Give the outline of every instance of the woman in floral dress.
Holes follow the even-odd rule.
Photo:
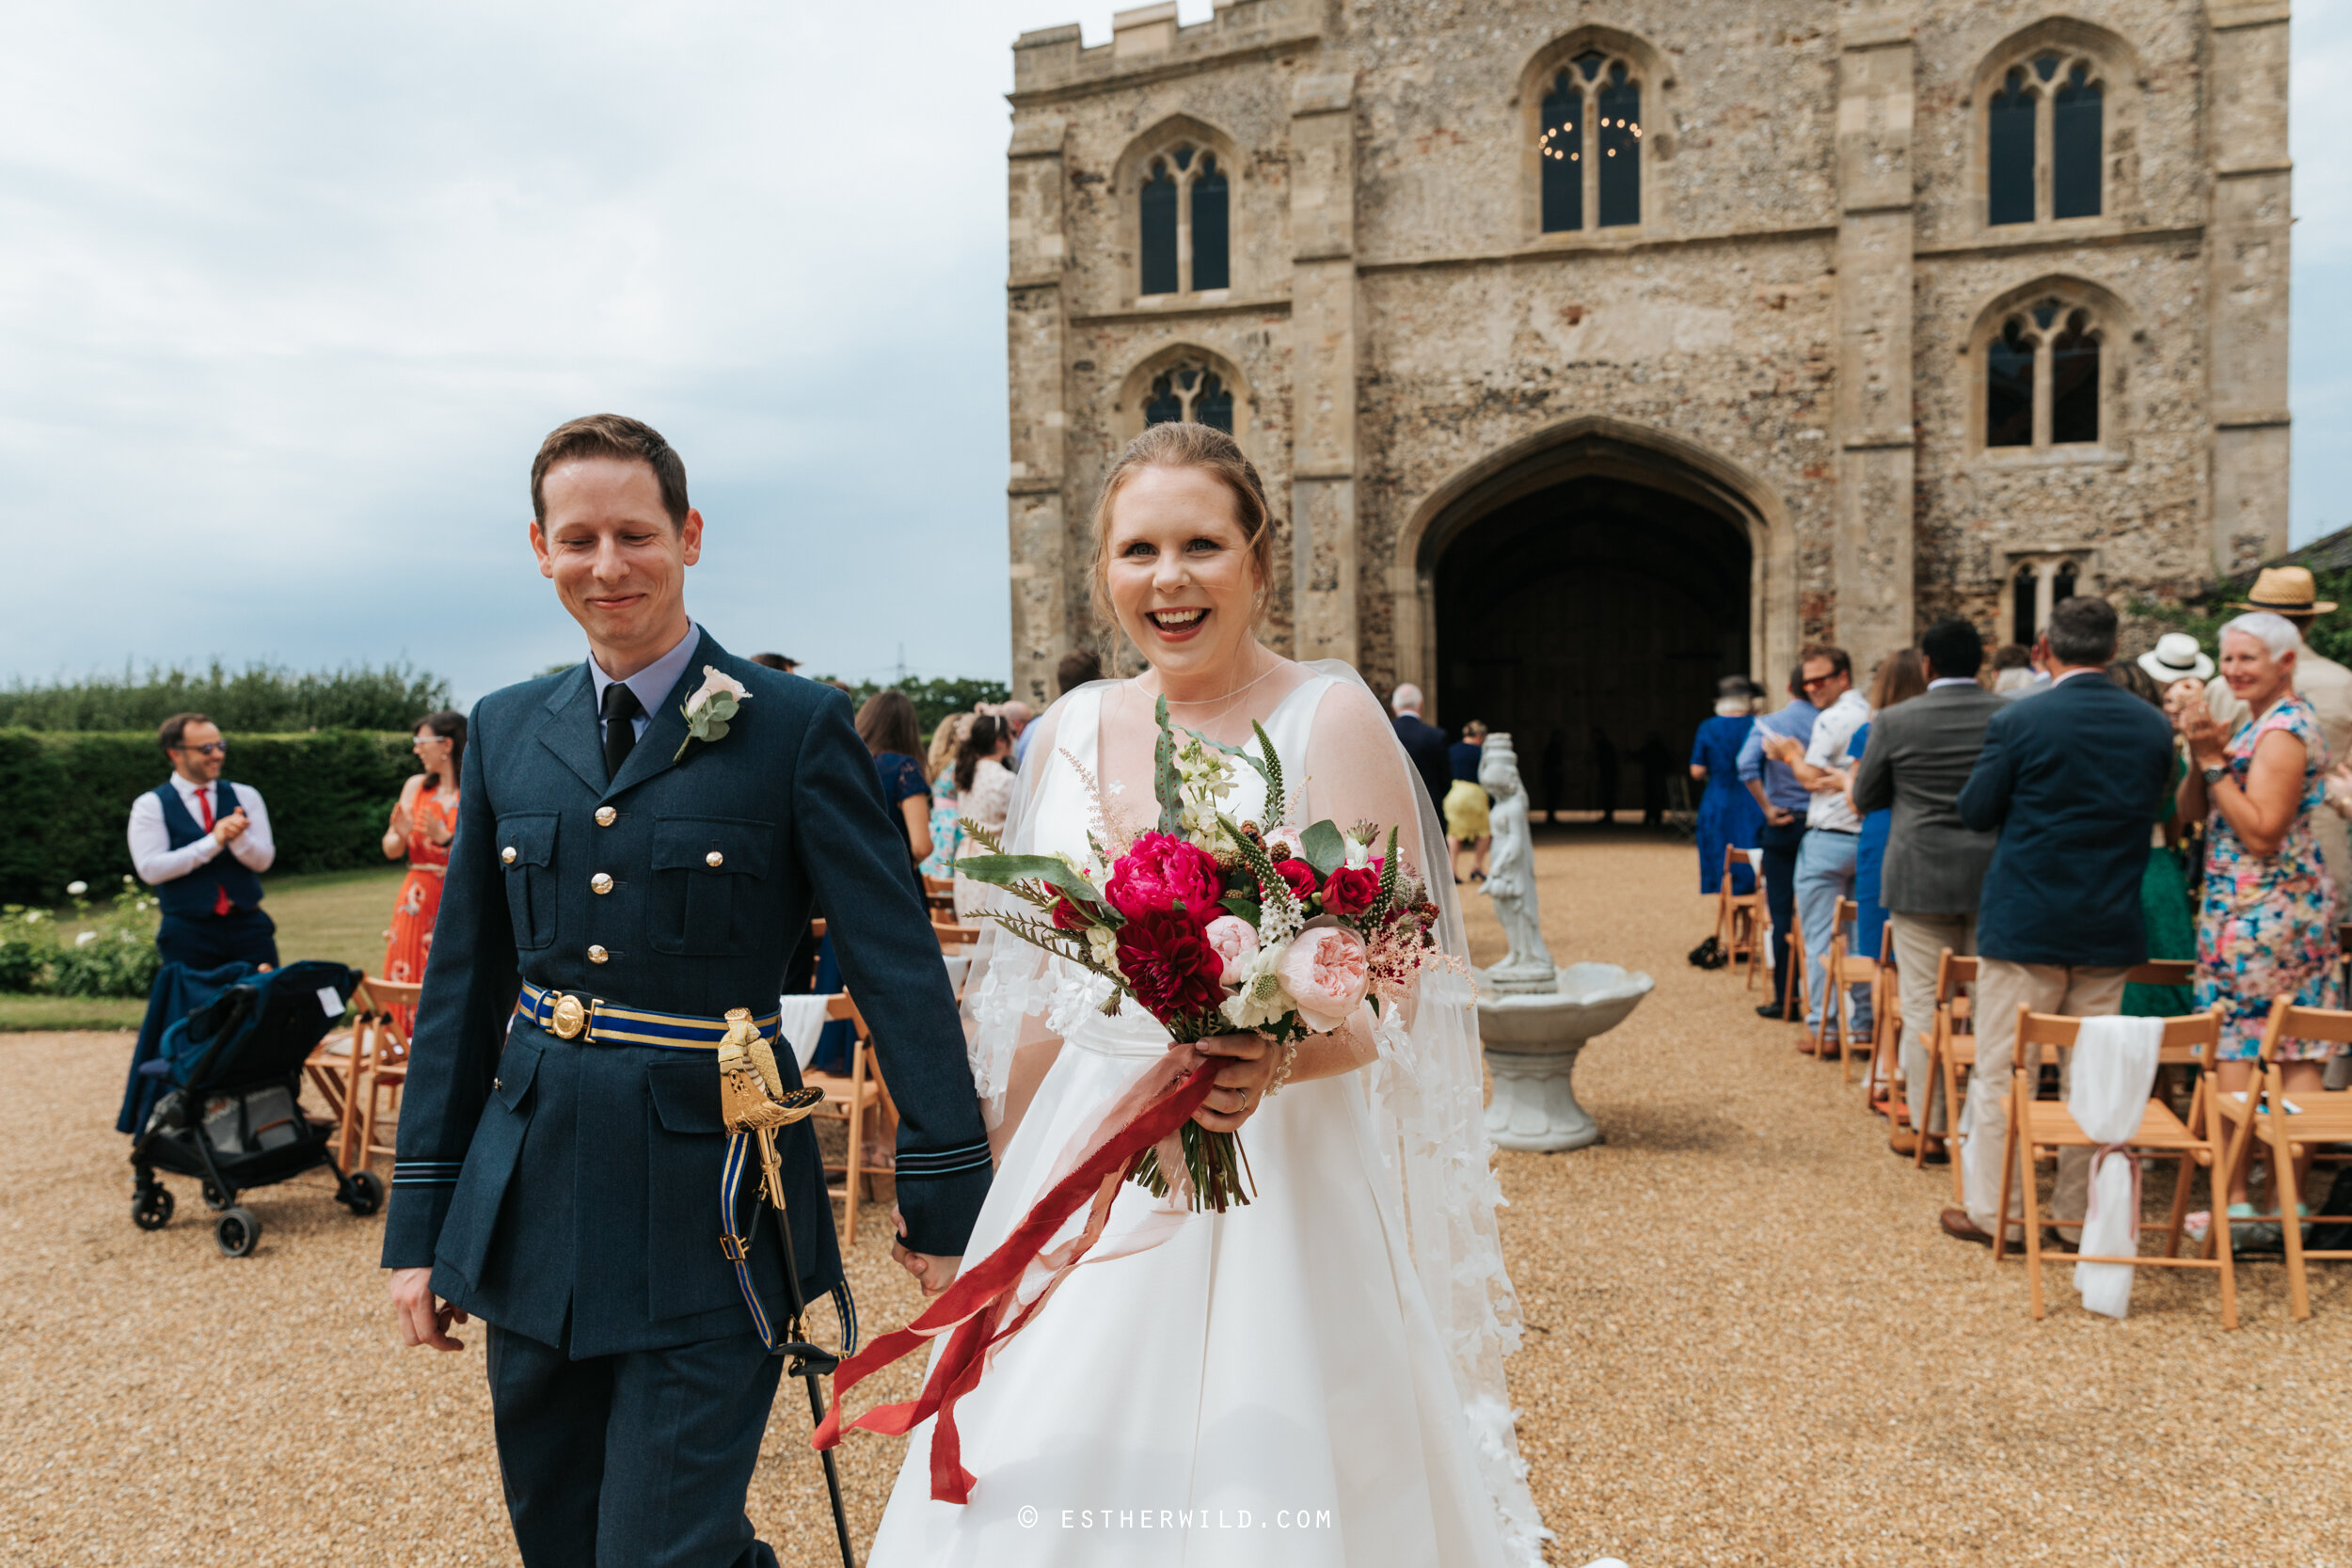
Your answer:
[[[421,770],[405,782],[381,844],[387,860],[407,859],[409,865],[396,900],[381,977],[406,985],[422,982],[457,819],[460,765],[468,728],[463,715],[444,709],[418,721],[411,743]],[[390,1009],[404,1036],[413,1027],[414,1008],[403,1006]]]
[[[2323,804],[2328,758],[2314,710],[2292,689],[2300,636],[2290,621],[2258,611],[2233,619],[2221,632],[2221,673],[2252,716],[2228,739],[2199,699],[2185,707],[2180,723],[2195,767],[2182,786],[2183,816],[2205,815],[2208,824],[2202,900],[2199,923],[2195,1000],[2200,1010],[2220,1005],[2225,1016],[2216,1071],[2220,1093],[2245,1092],[2252,1083],[2266,1016],[2276,998],[2310,1006],[2342,1006],[2337,939],[2338,897],[2312,830],[2312,814]],[[2319,1091],[2332,1043],[2289,1038],[2278,1052],[2289,1093]],[[2228,1198],[2233,1220],[2253,1215],[2242,1168]],[[2276,1243],[2275,1227],[2239,1226],[2244,1244]]]

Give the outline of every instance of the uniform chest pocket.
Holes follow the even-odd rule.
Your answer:
[[[554,812],[504,815],[497,819],[496,836],[516,945],[520,952],[550,947],[555,939],[558,909],[553,861],[560,817]]]
[[[654,822],[652,863],[653,898],[651,945],[659,952],[692,956],[739,957],[749,951],[751,920],[769,873],[770,851],[775,831],[771,824],[742,819],[659,816]]]

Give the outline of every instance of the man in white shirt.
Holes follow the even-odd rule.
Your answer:
[[[272,968],[278,962],[272,919],[260,908],[262,893],[258,874],[274,864],[275,849],[267,810],[258,790],[223,780],[226,748],[219,728],[202,714],[182,713],[164,721],[157,737],[174,770],[167,781],[133,802],[127,838],[135,868],[142,880],[156,889],[163,911],[156,943],[165,960],[204,971],[238,961]]]
[[[1806,780],[1812,793],[1794,879],[1798,916],[1805,945],[1806,1021],[1809,1029],[1820,1024],[1824,1004],[1824,973],[1835,930],[1836,901],[1853,896],[1861,821],[1836,775],[1851,765],[1850,743],[1854,733],[1870,721],[1871,709],[1863,695],[1851,688],[1850,657],[1841,649],[1819,649],[1832,662],[1832,677],[1808,694],[1823,707],[1801,756],[1820,781]],[[1867,1030],[1870,1023],[1867,990],[1856,986],[1854,1029]],[[1793,754],[1779,759],[1794,762],[1795,741],[1783,739],[1779,746]]]

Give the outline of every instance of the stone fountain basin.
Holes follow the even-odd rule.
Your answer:
[[[1547,1053],[1571,1051],[1623,1022],[1656,984],[1650,975],[1607,963],[1584,962],[1567,966],[1558,973],[1551,992],[1514,992],[1481,997],[1477,1004],[1482,1039],[1486,1050],[1518,1053]]]

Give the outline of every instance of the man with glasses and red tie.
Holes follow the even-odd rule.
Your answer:
[[[236,961],[274,968],[278,962],[274,921],[260,908],[263,893],[258,875],[274,863],[275,848],[267,810],[258,790],[222,779],[227,751],[219,728],[202,714],[182,713],[164,721],[157,737],[174,770],[169,780],[134,801],[128,828],[129,848],[139,879],[156,889],[163,913],[156,944],[165,960],[205,971]]]

